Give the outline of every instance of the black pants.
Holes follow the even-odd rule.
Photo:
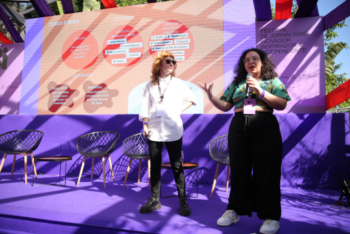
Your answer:
[[[282,140],[278,122],[276,118],[272,113],[264,112],[258,112],[254,115],[245,115],[241,112],[235,114],[230,125],[228,137],[228,146],[230,158],[231,178],[231,190],[227,209],[231,209],[235,211],[240,215],[246,215],[251,216],[251,212],[257,212],[258,217],[263,220],[270,219],[279,221],[281,214],[281,207],[280,200],[281,196],[280,189],[281,167],[282,157]]]
[[[179,197],[181,198],[185,198],[185,182],[184,173],[182,165],[182,158],[181,154],[182,146],[182,136],[179,140],[171,142],[157,142],[149,140],[149,144],[151,167],[151,189],[152,197],[159,199],[160,188],[161,182],[161,174],[162,152],[163,144],[165,143],[167,150],[169,154],[170,161],[174,175]]]

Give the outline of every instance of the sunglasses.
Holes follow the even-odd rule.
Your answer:
[[[173,65],[177,65],[176,64],[177,61],[175,60],[167,59],[165,60],[167,64],[170,64],[172,61]]]

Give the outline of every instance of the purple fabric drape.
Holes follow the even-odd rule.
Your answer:
[[[54,16],[54,14],[49,6],[45,0],[30,0],[34,8],[39,16],[40,17],[50,16]]]
[[[272,20],[272,15],[271,11],[270,0],[254,0],[254,5],[257,21],[261,21]]]
[[[314,16],[319,16],[318,11],[317,4],[318,0],[297,0],[297,3],[299,7],[297,12],[294,18],[298,18]]]
[[[2,20],[6,27],[13,39],[16,43],[20,42],[24,42],[17,30],[15,28],[13,24],[9,18],[1,4],[0,5],[0,19]]]
[[[338,23],[344,19],[350,16],[350,0],[347,0],[331,12],[326,15],[323,19],[323,29],[324,31]]]
[[[73,0],[61,0],[63,8],[65,14],[75,13],[74,7],[72,1]]]

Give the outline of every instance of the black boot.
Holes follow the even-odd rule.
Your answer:
[[[191,210],[189,205],[188,204],[186,199],[184,198],[180,198],[179,203],[180,201],[180,215],[183,216],[189,216],[191,214]]]
[[[145,204],[141,207],[139,212],[142,213],[149,213],[153,211],[153,210],[157,210],[161,209],[161,204],[158,199],[151,197]]]

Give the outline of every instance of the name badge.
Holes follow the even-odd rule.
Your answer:
[[[250,114],[255,115],[256,111],[255,107],[256,103],[256,100],[254,99],[250,99],[246,98],[245,100],[244,98],[244,108],[243,113],[246,114]]]
[[[165,114],[165,109],[163,103],[159,102],[158,104],[157,102],[156,115],[158,117],[163,117]]]

